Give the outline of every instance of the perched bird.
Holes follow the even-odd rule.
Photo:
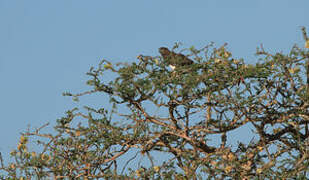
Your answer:
[[[173,70],[178,67],[183,66],[189,65],[193,64],[193,61],[184,55],[179,53],[176,53],[171,51],[167,48],[165,47],[160,47],[159,50],[159,52],[165,61],[167,61],[169,65]]]

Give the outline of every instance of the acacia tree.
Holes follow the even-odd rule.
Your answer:
[[[78,94],[64,93],[76,100],[81,96],[95,94],[108,98],[111,106],[96,108],[85,105],[85,110],[74,109],[67,111],[66,116],[57,120],[54,133],[44,133],[45,126],[22,133],[18,147],[10,153],[16,161],[6,164],[1,160],[2,178],[47,179],[93,179],[100,178],[123,179],[223,179],[227,178],[242,179],[288,178],[293,177],[303,178],[308,177],[309,153],[308,127],[309,117],[309,50],[309,40],[303,27],[303,34],[306,41],[305,49],[294,46],[288,54],[266,52],[262,47],[257,50],[260,60],[255,64],[246,64],[243,59],[235,59],[225,46],[216,49],[212,44],[198,50],[190,47],[191,57],[194,63],[187,66],[181,66],[172,71],[168,66],[168,62],[161,57],[139,56],[139,62],[130,64],[113,64],[105,59],[95,68],[91,68],[88,74],[90,78],[87,83],[93,89]],[[255,137],[246,143],[234,138],[229,142],[231,132],[245,126]],[[36,142],[41,149],[33,152],[28,150],[30,142]],[[141,157],[145,158],[138,164],[132,161]],[[214,138],[217,144],[210,143]]]

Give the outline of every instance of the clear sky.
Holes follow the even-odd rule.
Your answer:
[[[78,104],[61,95],[64,91],[78,92],[87,89],[85,82],[88,78],[85,74],[91,66],[95,66],[104,58],[113,62],[134,62],[138,54],[151,55],[158,55],[157,48],[163,46],[171,47],[175,42],[182,42],[185,47],[203,47],[213,40],[218,46],[226,42],[230,45],[228,49],[232,51],[236,57],[244,57],[247,62],[253,62],[256,47],[263,43],[266,50],[287,52],[294,43],[303,44],[300,27],[304,26],[309,30],[309,0],[196,0],[192,1],[186,0],[132,0],[128,1],[106,0],[93,0],[89,1],[75,0],[55,0],[51,1],[33,0],[22,1],[12,0],[0,0],[0,121],[0,151],[6,154],[16,147],[20,132],[27,130],[27,124],[37,128],[47,122],[52,122],[64,115],[64,112]],[[91,100],[96,103],[96,99]]]

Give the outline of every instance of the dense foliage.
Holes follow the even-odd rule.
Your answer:
[[[95,68],[91,68],[88,74],[90,78],[87,83],[93,89],[78,94],[64,93],[76,100],[81,96],[95,94],[109,99],[110,107],[95,108],[88,106],[83,110],[73,109],[68,111],[65,117],[57,120],[54,133],[44,133],[44,127],[22,134],[17,149],[10,152],[15,161],[6,165],[1,160],[1,170],[2,178],[37,179],[94,179],[98,178],[135,179],[222,179],[226,178],[239,179],[256,179],[275,178],[284,179],[289,177],[308,178],[309,152],[309,50],[309,41],[304,29],[302,30],[306,41],[305,49],[295,45],[288,54],[267,52],[261,47],[256,51],[261,60],[255,64],[246,64],[243,59],[236,59],[227,49],[226,45],[216,48],[211,44],[201,49],[189,48],[190,57],[195,63],[188,66],[180,66],[172,71],[165,60],[160,56],[138,56],[137,63],[127,64],[113,64],[105,59]],[[231,136],[232,132],[237,132],[240,128],[244,128],[255,137],[246,142]],[[30,142],[35,142],[41,147],[40,151],[28,151]],[[176,43],[173,51],[179,49]],[[135,159],[142,159],[138,163]]]

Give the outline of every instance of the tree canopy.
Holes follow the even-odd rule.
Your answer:
[[[309,153],[309,40],[303,27],[303,34],[305,41],[305,48],[294,45],[288,54],[266,52],[262,46],[257,48],[258,62],[250,65],[243,59],[235,58],[226,45],[216,48],[212,43],[199,50],[193,47],[180,51],[177,43],[173,48],[173,52],[187,54],[194,63],[178,67],[173,70],[169,69],[168,62],[161,56],[147,56],[141,55],[132,63],[121,63],[115,64],[103,59],[98,66],[89,70],[87,83],[92,90],[79,93],[63,93],[77,101],[79,97],[94,94],[109,99],[110,107],[97,107],[85,106],[84,110],[74,109],[68,110],[65,116],[57,120],[54,133],[45,133],[46,126],[23,133],[16,149],[11,152],[14,162],[5,164],[1,158],[1,178],[40,179],[96,179],[100,178],[121,179],[242,179],[304,178],[308,177]],[[254,138],[245,137],[239,139],[231,134],[244,127]],[[36,146],[39,150],[29,151],[30,144]]]

